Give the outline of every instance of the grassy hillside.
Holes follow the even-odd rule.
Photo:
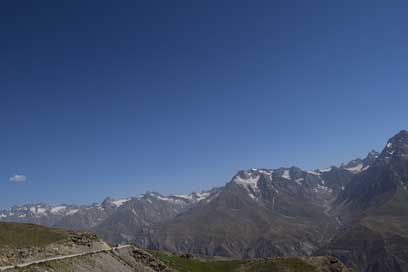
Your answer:
[[[18,248],[33,247],[41,247],[46,246],[52,243],[63,241],[69,239],[69,235],[66,231],[59,229],[54,229],[32,224],[10,223],[0,222],[0,247]]]
[[[308,261],[301,258],[281,258],[269,259],[247,260],[208,260],[195,258],[191,259],[186,259],[178,256],[156,251],[151,251],[149,252],[168,266],[178,272],[255,272],[279,272],[283,271],[288,272],[308,272],[331,271],[331,270],[323,270],[323,268],[318,261],[319,265],[315,265]],[[332,270],[334,271],[346,271],[348,270]],[[339,263],[339,267],[344,267]]]
[[[168,266],[173,269],[180,272],[206,272],[229,271],[236,271],[240,266],[244,264],[244,261],[209,261],[194,259],[185,259],[178,256],[162,252],[156,251],[149,251],[149,252]]]

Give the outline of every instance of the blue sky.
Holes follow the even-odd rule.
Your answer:
[[[281,1],[117,1],[3,1],[0,5],[0,151],[0,208],[31,202],[70,203],[88,203],[102,200],[105,196],[122,197],[139,194],[148,190],[166,193],[186,193],[224,184],[237,170],[255,167],[271,168],[294,165],[309,169],[325,167],[363,156],[372,149],[381,149],[388,138],[407,126],[408,20],[406,16],[408,5],[402,1]]]

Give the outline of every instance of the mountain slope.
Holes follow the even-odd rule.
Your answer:
[[[142,228],[174,216],[203,200],[210,199],[219,191],[218,187],[211,190],[199,193],[194,192],[188,195],[175,195],[165,196],[158,193],[153,193],[149,192],[140,196],[116,200],[108,197],[100,203],[79,206],[75,205],[61,205],[53,206],[46,204],[30,204],[19,206],[15,206],[8,210],[0,211],[0,221],[9,222],[30,223],[39,224],[52,227],[59,227],[76,230],[96,231],[111,241],[116,242],[121,242],[131,240],[133,234]]]
[[[356,265],[363,271],[371,272],[384,271],[408,271],[408,140],[408,131],[402,131],[390,139],[379,157],[368,170],[363,173],[356,175],[347,187],[339,196],[332,211],[338,215],[345,225],[344,229],[338,233],[332,241],[319,252],[327,253],[337,256],[349,265]]]
[[[253,169],[239,172],[233,178],[212,201],[201,203],[172,219],[163,223],[153,226],[147,230],[142,230],[135,241],[141,246],[177,252],[189,252],[202,255],[237,257],[254,257],[300,255],[309,255],[329,240],[338,226],[338,222],[327,213],[330,204],[351,179],[353,173],[344,169],[334,167],[320,171],[304,171],[296,167],[271,170],[265,169]]]
[[[0,221],[39,224],[47,226],[53,226],[64,227],[69,229],[84,230],[88,230],[101,222],[111,215],[117,208],[127,200],[115,200],[108,198],[101,203],[96,203],[89,205],[84,205],[80,206],[76,205],[67,205],[65,204],[54,206],[42,203],[34,204],[30,204],[19,206],[15,206],[8,210],[0,211]]]
[[[6,210],[0,211],[0,221],[12,222],[29,223],[51,226],[55,224],[65,216],[76,213],[80,208],[79,206],[75,205],[63,205],[53,206],[43,203],[39,203],[37,204],[30,204],[19,206],[13,206],[10,210]]]
[[[175,252],[189,252],[199,255],[241,258],[312,255],[317,253],[335,255],[349,265],[355,265],[363,271],[388,271],[405,271],[407,255],[406,245],[408,214],[407,202],[408,170],[408,132],[403,131],[390,140],[382,152],[370,152],[366,158],[354,160],[341,166],[311,171],[306,171],[296,167],[272,169],[251,169],[239,172],[223,187],[200,193],[164,196],[158,193],[147,193],[141,196],[118,200],[107,198],[102,203],[85,206],[66,205],[50,206],[43,204],[18,206],[8,211],[0,211],[0,219],[6,221],[38,222],[42,224],[94,231],[113,243],[135,242],[144,247]],[[352,237],[360,238],[351,241]]]
[[[158,223],[165,222],[183,212],[196,205],[200,202],[209,200],[218,194],[219,189],[215,188],[207,192],[197,193],[193,193],[189,195],[165,196],[158,193],[149,192],[138,198],[133,198],[122,206],[113,214],[103,222],[94,228],[95,232],[105,239],[117,243],[133,241],[137,233]]]
[[[380,206],[388,200],[399,190],[407,190],[408,184],[408,131],[402,131],[390,139],[381,154],[368,170],[356,176],[353,181],[336,200],[336,205],[341,207],[342,213],[359,213]]]
[[[56,222],[52,226],[62,227],[70,229],[81,230],[90,230],[98,225],[108,218],[113,214],[124,204],[131,199],[123,199],[115,200],[108,197],[102,203],[98,204],[93,204],[89,206],[84,206],[77,209],[70,213],[63,216]]]

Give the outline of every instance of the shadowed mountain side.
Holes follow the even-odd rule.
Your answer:
[[[151,228],[147,228],[142,231],[136,241],[140,245],[157,249],[178,252],[189,252],[201,255],[239,257],[252,257],[298,255],[308,255],[325,243],[336,228],[336,222],[326,214],[324,208],[316,205],[308,201],[289,194],[283,196],[283,191],[278,198],[273,196],[275,192],[268,196],[268,187],[262,189],[264,196],[257,201],[250,197],[245,189],[235,182],[230,182],[219,196],[209,203],[203,203],[167,222]],[[258,182],[262,185],[262,179]]]

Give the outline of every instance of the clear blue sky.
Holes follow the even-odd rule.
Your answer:
[[[102,200],[105,196],[124,197],[150,190],[165,193],[186,193],[224,184],[237,170],[255,167],[275,167],[295,165],[309,169],[330,166],[365,154],[372,149],[381,149],[390,136],[407,127],[408,105],[408,5],[406,1],[287,1],[242,1],[238,0],[190,1],[8,1],[0,3],[0,191],[0,209],[27,202],[86,203]],[[18,182],[8,180],[17,174],[26,176],[27,180]]]

